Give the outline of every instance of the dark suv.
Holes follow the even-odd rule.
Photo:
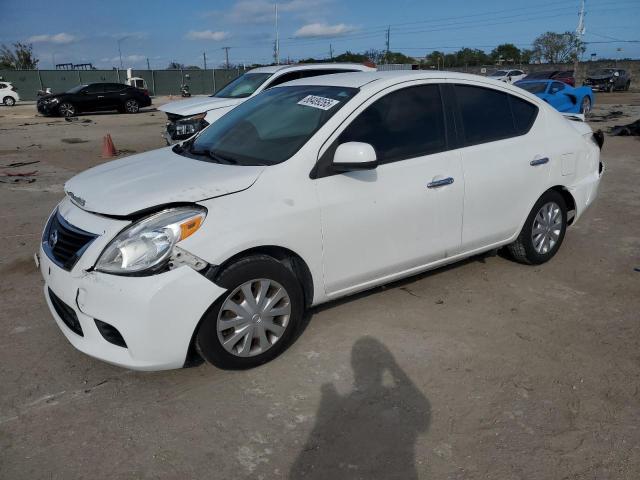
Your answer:
[[[80,112],[116,110],[122,113],[137,113],[140,108],[150,106],[152,102],[147,91],[120,83],[94,83],[86,85],[79,85],[63,93],[46,95],[38,99],[37,106],[38,112],[45,115],[59,115],[70,118]]]
[[[629,90],[630,84],[630,76],[628,72],[622,69],[606,68],[587,75],[584,85],[590,86],[594,90],[602,90],[610,92],[617,90]]]

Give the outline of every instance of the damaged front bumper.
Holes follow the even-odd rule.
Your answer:
[[[37,258],[44,281],[44,294],[51,313],[65,336],[77,349],[89,355],[112,364],[136,370],[157,370],[179,368],[185,364],[193,334],[200,320],[209,306],[226,291],[186,264],[165,272],[149,276],[122,276],[96,272],[91,267],[106,244],[122,226],[122,221],[86,213],[75,206],[61,205],[60,209],[68,222],[81,229],[98,235],[71,270],[61,267],[48,255],[41,244]]]

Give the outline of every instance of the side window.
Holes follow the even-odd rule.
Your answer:
[[[523,72],[519,70],[516,70],[512,72],[512,75],[519,76],[519,75],[523,75]]]
[[[112,83],[108,83],[106,84],[105,85],[105,91],[108,92],[117,92],[123,90],[126,86],[122,84]]]
[[[489,142],[514,136],[514,125],[507,93],[482,87],[463,85],[456,85],[455,89],[458,105],[462,120],[467,145]]]
[[[270,88],[290,81],[301,78],[301,71],[295,71],[293,72],[286,73],[276,78],[265,88]]]
[[[509,99],[513,115],[515,130],[515,135],[524,135],[530,130],[534,123],[538,113],[538,107],[529,102],[509,94]]]
[[[561,91],[565,88],[565,84],[560,82],[553,82],[550,89],[550,94],[553,94],[557,93]]]
[[[87,86],[85,90],[88,92],[86,93],[92,94],[103,93],[104,91],[104,85],[102,84],[92,84]]]
[[[406,88],[390,93],[375,102],[364,111],[344,130],[335,145],[352,141],[369,143],[374,147],[380,164],[435,153],[446,149],[446,139],[443,110],[439,86],[434,84]]]

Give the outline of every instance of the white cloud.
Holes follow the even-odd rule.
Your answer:
[[[330,37],[337,36],[352,32],[356,30],[354,26],[343,24],[330,25],[323,23],[312,23],[303,26],[296,31],[293,36],[297,38]]]
[[[223,15],[227,21],[238,23],[250,23],[254,24],[267,23],[272,23],[275,19],[275,12],[274,3],[269,0],[238,0],[228,12]],[[290,1],[278,3],[278,9],[279,15],[286,13],[296,13],[306,15],[312,13],[318,13],[311,11],[331,0],[290,0]],[[213,17],[216,12],[209,12]]]
[[[44,43],[67,44],[72,43],[78,39],[76,36],[63,32],[56,34],[45,34],[32,36],[27,39],[27,42],[32,43]]]
[[[228,32],[207,30],[201,31],[195,31],[191,30],[186,34],[186,38],[190,40],[207,40],[220,41],[228,38]]]

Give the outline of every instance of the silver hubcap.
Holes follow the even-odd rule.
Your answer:
[[[291,311],[291,305],[290,298],[286,290],[277,282],[267,279],[255,279],[247,282],[235,289],[225,300],[218,315],[217,324],[218,339],[227,352],[239,357],[251,357],[265,352],[273,346],[283,335],[289,322]]]
[[[538,254],[547,254],[555,246],[559,239],[562,229],[562,214],[559,206],[554,202],[549,202],[542,206],[535,217],[533,222],[532,235],[533,246]]]
[[[134,112],[138,111],[138,106],[136,102],[131,100],[130,100],[128,101],[127,101],[125,106],[128,112]]]
[[[5,100],[5,104],[8,106],[13,106],[15,102],[13,98],[9,97]]]
[[[65,116],[73,115],[74,111],[73,106],[72,106],[68,104],[62,104],[60,107],[60,112]]]

